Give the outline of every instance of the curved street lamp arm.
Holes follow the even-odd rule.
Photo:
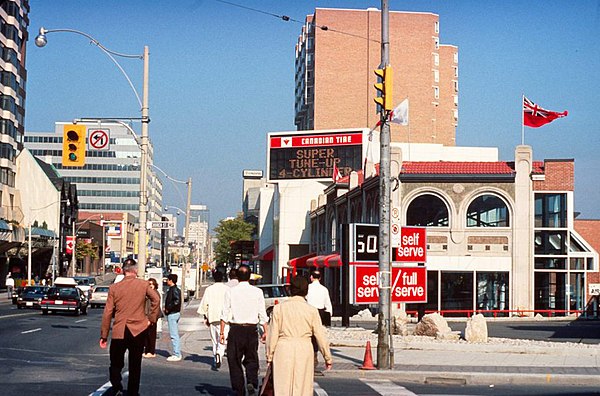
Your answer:
[[[174,182],[182,184],[188,184],[188,181],[182,181],[174,178],[170,176],[163,170],[154,164],[150,164],[150,165],[158,170],[168,179]]]
[[[130,78],[123,68],[115,58],[114,56],[117,56],[127,58],[136,58],[143,59],[143,55],[137,55],[120,53],[109,49],[104,46],[100,42],[90,35],[84,32],[72,29],[46,29],[41,26],[38,37],[44,37],[44,44],[41,46],[45,45],[45,37],[46,33],[61,32],[68,32],[77,34],[85,37],[89,39],[91,44],[95,45],[105,53],[113,62],[125,77],[132,90],[133,90],[137,100],[141,109],[143,107],[142,102],[138,93]]]

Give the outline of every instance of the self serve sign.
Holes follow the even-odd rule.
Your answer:
[[[426,267],[393,267],[391,281],[391,296],[392,302],[396,302],[415,303],[427,301],[427,291],[426,287],[427,283]],[[355,266],[355,271],[354,276],[355,282],[355,290],[353,294],[354,299],[353,304],[374,304],[379,302],[379,285],[380,283],[378,266]]]

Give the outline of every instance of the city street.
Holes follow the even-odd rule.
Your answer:
[[[80,316],[62,314],[43,316],[36,310],[19,310],[7,300],[1,300],[0,305],[0,357],[1,363],[0,380],[3,384],[3,394],[35,395],[41,393],[48,395],[103,395],[108,388],[108,352],[99,348],[97,343],[102,309],[89,310],[89,314]],[[442,395],[574,395],[595,394],[595,387],[564,386],[559,384],[541,385],[505,384],[469,385],[462,381],[431,376],[426,383],[406,380],[407,376],[392,372],[378,371],[365,372],[356,369],[361,363],[360,359],[348,357],[357,353],[350,348],[334,347],[334,359],[340,362],[334,370],[315,378],[315,395]],[[181,322],[182,346],[185,360],[171,364],[165,360],[169,353],[169,343],[165,325],[162,337],[157,344],[157,359],[144,359],[141,392],[146,395],[230,395],[228,371],[226,362],[218,372],[211,369],[212,360],[207,330],[191,314],[197,304],[193,302],[186,311],[187,318]],[[565,328],[564,322],[544,322],[526,330],[532,334],[537,334],[541,337],[558,324],[553,333],[558,334]],[[587,322],[586,330],[595,329],[594,322]],[[495,329],[499,322],[491,323],[491,329]],[[261,358],[265,355],[261,347]],[[261,368],[265,368],[264,359]]]

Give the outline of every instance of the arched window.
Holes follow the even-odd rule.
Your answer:
[[[467,227],[509,227],[509,213],[508,208],[504,201],[495,195],[487,194],[475,198],[470,204],[467,211]]]
[[[430,194],[424,194],[413,200],[410,204],[407,211],[407,225],[412,226],[445,227],[449,225],[449,218],[448,209],[444,202],[437,196]]]

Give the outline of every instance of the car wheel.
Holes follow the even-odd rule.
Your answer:
[[[49,314],[48,313],[48,310],[44,309],[43,311],[42,309],[42,314],[45,315]]]

